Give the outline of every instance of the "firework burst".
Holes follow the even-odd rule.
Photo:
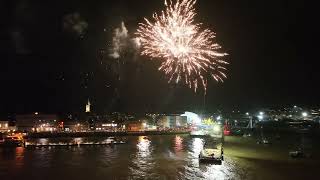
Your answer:
[[[194,23],[195,11],[194,5],[195,7],[196,0],[178,0],[174,3],[170,0],[168,2],[165,0],[165,10],[161,12],[161,14],[154,13],[151,21],[145,18],[145,23],[140,23],[136,34],[139,37],[142,49],[141,54],[153,58],[162,60],[159,70],[163,71],[168,77],[168,81],[178,83],[183,82],[196,91],[201,84],[206,92],[207,85],[207,77],[210,76],[219,82],[223,82],[223,79],[226,78],[225,69],[224,65],[229,64],[221,58],[227,54],[225,53],[217,52],[221,47],[213,41],[215,37],[214,33],[209,29],[201,30],[201,23]]]

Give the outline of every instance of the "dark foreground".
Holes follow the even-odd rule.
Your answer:
[[[187,135],[168,135],[166,136],[148,136],[146,139],[142,136],[134,136],[126,137],[128,144],[109,146],[57,147],[29,148],[20,148],[8,149],[0,148],[0,175],[1,179],[44,179],[48,180],[55,179],[166,179],[279,179],[318,179],[317,173],[320,164],[318,152],[320,152],[316,142],[312,139],[306,138],[302,141],[308,146],[311,146],[312,158],[300,159],[291,159],[288,155],[288,151],[301,142],[301,138],[290,141],[286,138],[275,141],[270,145],[258,145],[254,138],[232,137],[227,137],[225,145],[225,160],[221,165],[199,164],[198,159],[198,155],[204,142],[199,138],[192,138]],[[39,142],[61,141],[57,139],[35,139]],[[79,138],[76,140],[87,141],[90,139]],[[64,142],[69,139],[63,139]]]

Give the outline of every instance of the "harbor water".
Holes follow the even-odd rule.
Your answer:
[[[221,165],[207,164],[199,164],[198,156],[203,146],[204,141],[200,138],[193,138],[187,135],[166,135],[162,136],[138,136],[124,137],[127,143],[111,146],[88,146],[34,147],[0,148],[0,178],[5,177],[5,179],[44,179],[48,180],[59,179],[172,179],[268,179],[272,178],[291,179],[292,174],[297,173],[296,178],[307,177],[319,167],[318,161],[310,160],[290,160],[287,156],[287,152],[285,148],[272,147],[265,147],[255,144],[250,147],[250,140],[242,140],[242,138],[234,138],[230,137],[226,139],[225,150],[225,159]],[[59,141],[82,141],[102,141],[106,139],[65,138],[67,139],[34,139],[32,143],[47,143]],[[267,152],[273,152],[275,157],[282,156],[283,160],[279,161],[272,159],[273,155],[267,154],[265,159],[263,152],[265,148]]]

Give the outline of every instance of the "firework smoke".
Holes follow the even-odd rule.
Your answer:
[[[88,23],[81,17],[79,13],[75,12],[75,13],[68,14],[64,16],[63,21],[63,29],[72,33],[74,33],[78,36],[82,37],[86,32],[88,27]]]
[[[110,50],[109,56],[115,59],[116,59],[120,58],[121,54],[125,52],[128,52],[131,47],[134,51],[135,50],[139,49],[140,45],[140,43],[138,39],[136,38],[131,38],[128,33],[128,31],[126,27],[124,22],[122,22],[121,25],[121,27],[115,29],[113,38],[112,39],[112,46]]]

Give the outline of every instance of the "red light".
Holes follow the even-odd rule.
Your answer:
[[[230,131],[228,130],[224,130],[224,135],[226,136],[230,135]]]
[[[231,134],[230,128],[227,121],[226,120],[224,127],[224,132],[223,130],[224,134],[225,135],[227,136],[230,135],[230,132]]]

